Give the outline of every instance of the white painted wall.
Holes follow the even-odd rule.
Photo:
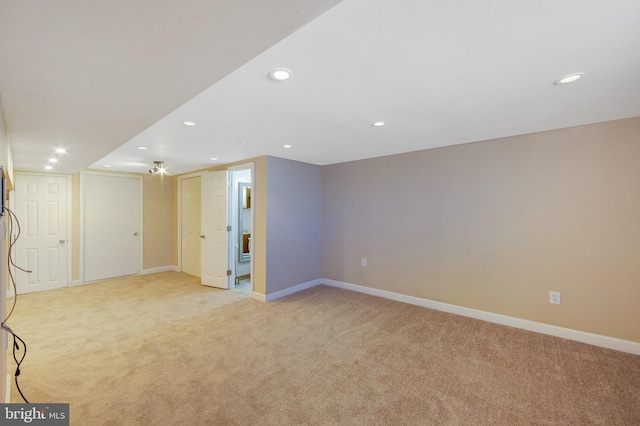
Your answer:
[[[6,298],[8,290],[7,269],[6,265],[7,253],[7,240],[4,229],[7,229],[6,222],[6,214],[0,221],[0,228],[3,232],[0,232],[0,259],[2,259],[3,265],[0,274],[0,321],[4,320],[6,316]],[[8,338],[7,334],[3,329],[0,333],[0,402],[6,402],[7,394],[6,396],[7,388],[6,384],[7,374],[7,360]],[[3,197],[7,195],[2,194]]]
[[[7,256],[7,245],[6,236],[4,230],[6,230],[6,215],[0,219],[0,260],[3,266],[0,269],[0,321],[4,320],[6,315],[6,299],[8,287]],[[5,170],[5,172],[10,173],[11,169],[10,165],[11,159],[9,144],[1,99],[0,100],[0,164]],[[7,333],[3,331],[0,334],[0,402],[5,403],[7,398],[6,392],[7,364]],[[3,198],[7,194],[0,194]]]

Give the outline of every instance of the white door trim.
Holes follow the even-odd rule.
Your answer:
[[[73,237],[72,222],[72,180],[70,175],[52,173],[20,172],[16,171],[15,175],[32,176],[57,177],[64,178],[67,183],[67,241],[68,252],[67,257],[67,286],[68,288],[72,280]],[[7,295],[12,297],[14,293],[13,285],[9,285],[9,289]],[[16,207],[11,204],[12,211]],[[13,196],[13,201],[16,199]],[[15,188],[13,191],[15,195]]]
[[[142,240],[139,249],[139,274],[143,274],[144,260],[143,254],[144,238],[143,203],[144,196],[142,175],[131,173],[102,172],[89,170],[79,172],[79,260],[79,283],[84,284],[84,196],[85,176],[90,175],[117,177],[129,177],[138,179],[140,196],[139,203],[139,217],[138,219],[140,227]]]
[[[251,277],[250,282],[251,285],[250,290],[253,294],[254,284],[254,257],[255,231],[254,227],[255,223],[255,203],[256,198],[255,185],[255,162],[250,162],[227,168],[228,172],[232,174],[233,171],[251,169],[251,189],[252,205],[254,208],[251,209],[251,230],[250,248],[249,250],[251,254],[250,263],[250,273]],[[236,252],[233,247],[233,239],[229,239],[228,246],[229,251],[228,258],[232,260],[232,251]],[[236,271],[235,264],[234,265],[232,275],[233,282],[235,282]],[[231,191],[228,192],[228,204],[231,205]],[[236,190],[232,188],[231,190]]]

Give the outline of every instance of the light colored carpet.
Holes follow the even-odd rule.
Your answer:
[[[181,273],[169,272],[107,281],[86,286],[20,296],[9,325],[30,345],[19,382],[31,402],[70,402],[72,425],[360,425],[501,424],[640,425],[640,357],[325,286],[319,286],[267,304],[233,291],[222,291],[200,286],[195,278]],[[20,402],[19,394],[12,390],[12,402]]]

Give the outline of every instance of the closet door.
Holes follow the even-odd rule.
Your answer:
[[[201,178],[198,176],[181,180],[181,206],[182,210],[181,221],[181,249],[182,257],[181,270],[186,273],[199,277],[201,274],[201,255],[200,251],[201,247],[200,229],[201,225],[201,190],[200,186]]]
[[[104,174],[84,172],[81,175],[83,246],[82,250],[84,281],[93,281],[108,278],[142,273],[142,178],[134,175],[116,174]]]

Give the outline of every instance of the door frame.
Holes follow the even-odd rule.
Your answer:
[[[253,294],[255,274],[254,273],[254,262],[255,252],[254,248],[255,242],[255,202],[256,198],[255,187],[255,162],[250,162],[227,168],[231,176],[230,181],[232,181],[233,172],[236,171],[249,169],[251,177],[251,195],[252,199],[251,218],[251,233],[250,246],[249,250],[251,254],[250,263],[250,287],[251,295]],[[228,192],[228,217],[234,214],[232,202],[232,191],[237,191],[237,188],[230,188]],[[235,259],[237,251],[233,244],[233,239],[230,239],[228,246],[228,259]],[[236,273],[236,266],[234,260],[231,278],[233,283],[235,283]],[[237,230],[233,229],[232,233],[237,236]]]
[[[67,251],[67,280],[66,287],[68,288],[73,279],[72,274],[73,244],[72,213],[72,180],[70,175],[51,173],[25,172],[15,171],[15,175],[46,177],[58,177],[66,179],[67,197]],[[10,209],[14,212],[15,206],[13,205],[15,202],[15,186],[14,184],[14,189],[10,192],[14,192],[14,196],[7,200]],[[7,291],[7,297],[12,297],[15,295],[12,283]]]
[[[177,216],[178,224],[181,224],[182,218],[182,180],[197,177],[201,177],[204,172],[215,170],[203,170],[189,173],[178,176],[178,214]],[[251,169],[252,199],[256,201],[255,184],[255,162],[251,161],[237,165],[231,166],[225,169],[229,174],[236,170],[242,170]],[[255,209],[252,207],[251,218],[251,234],[252,234],[250,250],[252,254],[250,263],[251,283],[251,291],[253,295],[254,283],[254,265],[255,265],[253,253],[254,253],[255,241],[254,234],[255,236]],[[178,260],[177,270],[182,272],[182,248],[180,243],[178,243]],[[228,257],[234,251],[232,240],[228,238]],[[231,205],[231,191],[228,187],[227,196],[228,212]],[[182,238],[182,233],[181,226],[178,226],[177,235],[177,241],[180,242]],[[235,266],[232,269],[231,282],[235,283],[235,277],[236,273]]]
[[[143,206],[144,202],[143,180],[141,175],[132,173],[106,172],[89,170],[79,172],[79,262],[79,280],[80,284],[84,284],[84,206],[84,197],[85,181],[84,176],[89,175],[94,175],[114,177],[128,177],[137,179],[139,187],[139,209],[138,222],[141,235],[141,240],[139,250],[139,269],[138,274],[142,274],[144,269],[144,249],[144,221]]]

